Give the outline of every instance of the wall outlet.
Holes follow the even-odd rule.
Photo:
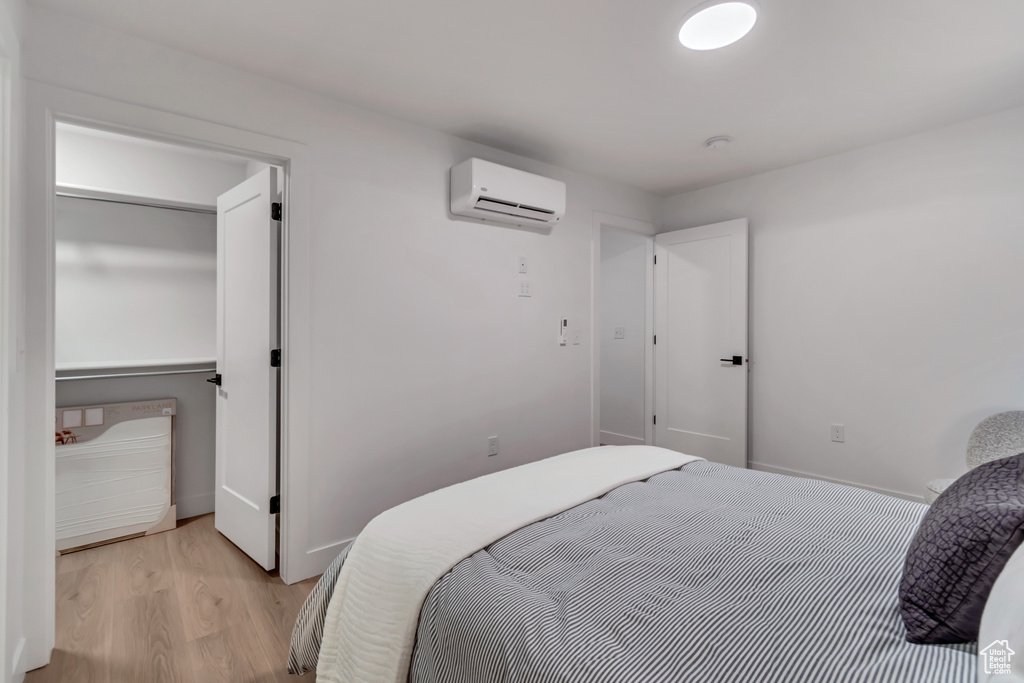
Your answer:
[[[844,425],[840,424],[831,424],[831,440],[834,442],[839,442],[841,443],[845,441],[845,430]]]
[[[499,450],[499,441],[498,436],[492,436],[488,438],[488,456],[494,456],[498,454]]]
[[[532,297],[531,289],[531,285],[530,281],[526,280],[521,280],[519,284],[518,296],[523,297]]]

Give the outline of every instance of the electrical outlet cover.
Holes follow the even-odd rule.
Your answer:
[[[840,424],[831,424],[831,431],[832,441],[842,443],[845,441],[845,430],[844,425]]]

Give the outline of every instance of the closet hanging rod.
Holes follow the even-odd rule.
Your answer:
[[[125,373],[114,373],[90,375],[80,375],[56,377],[55,381],[85,380],[98,379],[138,377],[190,374],[211,373],[216,373],[216,367],[212,368],[188,369],[161,371],[149,371]]]
[[[57,185],[56,190],[56,196],[61,197],[147,207],[191,212],[205,214],[216,215],[217,211],[215,207],[189,203],[145,198],[130,195],[65,185]]]

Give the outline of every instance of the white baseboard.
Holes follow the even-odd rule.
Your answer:
[[[635,437],[607,431],[600,431],[600,443],[606,445],[644,445],[646,440],[642,437]]]
[[[301,560],[301,566],[289,567],[289,575],[296,577],[293,582],[322,574],[353,538],[349,538],[306,551],[305,555]]]
[[[214,512],[215,508],[215,498],[214,493],[210,493],[184,497],[177,497],[176,501],[177,511],[176,517],[178,520],[190,518]]]
[[[855,482],[832,478],[768,464],[750,461],[749,465],[750,469],[767,472],[820,480],[864,489],[885,495],[919,503],[924,503],[923,495],[916,495]]]
[[[21,660],[23,655],[26,643],[26,639],[22,637],[15,648],[12,659],[11,683],[21,683],[25,677],[25,672],[23,669]]]

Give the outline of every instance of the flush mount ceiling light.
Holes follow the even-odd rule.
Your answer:
[[[688,14],[684,20],[678,35],[681,44],[692,50],[713,50],[729,45],[743,38],[753,27],[757,19],[758,11],[752,0],[735,1],[721,0],[713,0],[702,4]]]

